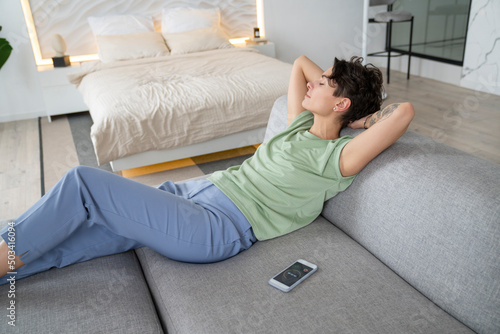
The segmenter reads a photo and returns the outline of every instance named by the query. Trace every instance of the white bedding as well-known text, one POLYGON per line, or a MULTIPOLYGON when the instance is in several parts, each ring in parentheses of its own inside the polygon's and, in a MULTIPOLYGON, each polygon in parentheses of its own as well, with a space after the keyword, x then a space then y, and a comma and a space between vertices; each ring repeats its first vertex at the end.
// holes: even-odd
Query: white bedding
POLYGON ((94 123, 91 129, 91 136, 99 164, 141 152, 179 147, 201 142, 238 132, 265 126, 272 106, 277 97, 286 94, 292 65, 263 55, 250 48, 231 48, 180 55, 172 55, 146 59, 92 64, 79 73, 70 76, 70 80, 77 85, 89 110, 94 123))

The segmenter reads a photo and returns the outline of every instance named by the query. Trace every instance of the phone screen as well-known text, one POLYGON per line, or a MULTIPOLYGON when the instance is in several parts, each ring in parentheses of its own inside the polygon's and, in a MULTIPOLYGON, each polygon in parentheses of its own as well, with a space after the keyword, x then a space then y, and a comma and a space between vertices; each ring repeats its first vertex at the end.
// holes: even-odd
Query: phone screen
POLYGON ((299 262, 295 262, 294 264, 289 267, 279 274, 274 277, 275 280, 284 284, 289 287, 294 284, 304 276, 312 271, 313 269, 299 262))

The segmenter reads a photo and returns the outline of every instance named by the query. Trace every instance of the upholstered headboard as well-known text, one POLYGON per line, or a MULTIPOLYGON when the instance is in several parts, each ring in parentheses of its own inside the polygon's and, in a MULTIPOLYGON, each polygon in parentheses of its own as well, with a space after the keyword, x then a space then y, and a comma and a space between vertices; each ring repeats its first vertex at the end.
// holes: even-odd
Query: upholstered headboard
POLYGON ((156 31, 160 31, 162 8, 183 7, 194 7, 203 8, 218 7, 221 12, 221 25, 230 38, 248 37, 252 35, 253 29, 257 24, 256 0, 125 0, 20 0, 29 3, 40 50, 41 59, 49 59, 54 56, 55 52, 52 48, 52 34, 60 34, 64 39, 67 46, 67 54, 73 56, 96 54, 97 50, 95 40, 87 20, 88 16, 100 16, 126 14, 143 15, 153 16, 156 31))

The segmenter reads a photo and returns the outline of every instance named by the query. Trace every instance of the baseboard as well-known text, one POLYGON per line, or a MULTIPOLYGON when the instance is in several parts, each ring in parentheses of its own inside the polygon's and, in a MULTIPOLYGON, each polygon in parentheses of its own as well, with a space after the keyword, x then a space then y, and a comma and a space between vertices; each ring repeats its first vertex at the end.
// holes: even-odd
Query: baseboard
POLYGON ((46 117, 47 115, 43 109, 42 111, 26 113, 13 114, 5 115, 0 115, 0 123, 10 122, 15 121, 26 120, 31 119, 35 119, 39 117, 46 117))
MULTIPOLYGON (((460 86, 460 82, 462 71, 462 67, 417 57, 413 56, 411 59, 411 66, 410 75, 414 75, 458 86, 460 86)), ((403 57, 391 58, 391 70, 407 73, 408 56, 401 56, 403 57)), ((387 65, 387 61, 385 57, 380 59, 375 59, 371 57, 367 60, 375 65, 384 68, 383 72, 385 77, 385 69, 387 65)))

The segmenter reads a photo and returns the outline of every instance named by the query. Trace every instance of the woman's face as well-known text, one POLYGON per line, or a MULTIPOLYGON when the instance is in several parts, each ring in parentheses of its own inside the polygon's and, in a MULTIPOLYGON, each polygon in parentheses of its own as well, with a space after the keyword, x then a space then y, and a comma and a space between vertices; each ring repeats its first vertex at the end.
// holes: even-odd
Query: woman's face
POLYGON ((331 86, 332 82, 328 78, 329 75, 331 75, 331 68, 323 73, 322 77, 315 80, 307 83, 308 90, 301 105, 306 109, 314 113, 320 114, 331 113, 334 106, 338 97, 333 96, 335 88, 331 86))

